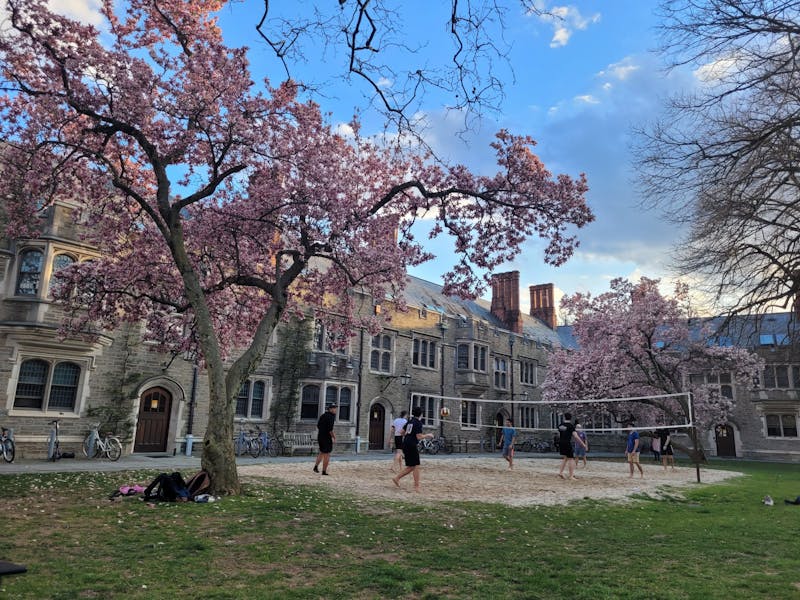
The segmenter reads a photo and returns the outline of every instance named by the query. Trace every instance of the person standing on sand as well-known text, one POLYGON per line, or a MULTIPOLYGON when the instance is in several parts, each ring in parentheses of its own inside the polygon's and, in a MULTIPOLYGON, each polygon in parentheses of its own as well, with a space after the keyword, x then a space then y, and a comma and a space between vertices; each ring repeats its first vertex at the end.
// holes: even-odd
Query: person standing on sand
POLYGON ((640 453, 640 435, 633 427, 633 422, 628 422, 626 426, 630 429, 627 440, 626 451, 626 457, 629 464, 630 472, 629 478, 634 477, 634 465, 637 467, 640 473, 640 478, 643 478, 643 470, 639 461, 640 453))
POLYGON ((420 492, 420 457, 417 444, 419 440, 426 438, 430 439, 434 438, 433 434, 423 434, 423 425, 419 418, 422 414, 422 406, 415 406, 412 410, 412 418, 407 422, 404 430, 405 434, 403 440, 403 454, 406 468, 391 480, 395 486, 400 487, 399 480, 409 474, 413 474, 414 486, 414 492, 420 492))
POLYGON ((575 480, 574 473, 575 465, 573 447, 573 440, 580 444, 584 449, 587 445, 578 437, 571 419, 571 413, 564 413, 564 419, 558 428, 559 442, 559 450, 562 460, 559 472, 559 477, 564 479, 563 469, 568 465, 569 480, 575 480))
POLYGON ((513 426, 513 421, 507 417, 505 426, 502 430, 502 453, 503 457, 509 464, 508 470, 513 470, 514 443, 516 436, 516 430, 513 426))
POLYGON ((320 416, 317 424, 318 430, 318 438, 319 452, 313 470, 317 474, 319 471, 319 464, 322 463, 322 475, 329 475, 327 471, 331 452, 336 438, 334 428, 337 408, 337 404, 329 404, 325 413, 320 416))
POLYGON ((577 441, 573 441, 574 452, 576 467, 580 466, 581 459, 583 462, 583 467, 586 468, 587 464, 587 460, 586 456, 588 451, 588 442, 587 437, 580 424, 576 423, 575 426, 576 434, 584 444, 582 447, 577 441))
POLYGON ((393 420, 391 428, 391 434, 394 439, 395 452, 393 457, 392 470, 394 472, 395 462, 397 467, 402 469, 403 459, 403 435, 402 433, 408 421, 407 417, 407 411, 403 410, 397 418, 393 420))
POLYGON ((660 439, 661 453, 663 466, 665 471, 667 470, 667 463, 671 464, 672 470, 675 471, 674 448, 673 450, 671 435, 669 429, 662 429, 660 435, 660 439))
POLYGON ((653 432, 652 435, 651 449, 655 462, 661 462, 661 445, 660 434, 657 432, 653 432))

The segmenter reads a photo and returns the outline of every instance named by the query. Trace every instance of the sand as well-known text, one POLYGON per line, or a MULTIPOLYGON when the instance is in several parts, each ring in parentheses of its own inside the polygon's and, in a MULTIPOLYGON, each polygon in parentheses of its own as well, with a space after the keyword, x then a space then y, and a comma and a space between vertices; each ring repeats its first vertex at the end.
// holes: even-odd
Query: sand
POLYGON ((643 493, 652 497, 681 496, 681 489, 718 482, 741 474, 734 472, 700 468, 702 484, 697 483, 695 466, 665 470, 654 463, 643 463, 644 477, 629 478, 628 465, 620 461, 590 460, 587 467, 575 469, 576 480, 564 480, 558 477, 560 458, 517 458, 512 471, 499 455, 491 458, 462 456, 448 457, 422 457, 420 493, 414 493, 412 476, 408 475, 400 481, 400 489, 392 483, 391 458, 388 454, 385 460, 331 460, 328 477, 312 472, 313 456, 306 462, 284 462, 277 460, 271 463, 238 467, 242 478, 274 478, 294 484, 318 485, 366 497, 432 503, 445 500, 475 501, 520 506, 566 504, 579 499, 593 499, 613 501, 625 501, 643 493))

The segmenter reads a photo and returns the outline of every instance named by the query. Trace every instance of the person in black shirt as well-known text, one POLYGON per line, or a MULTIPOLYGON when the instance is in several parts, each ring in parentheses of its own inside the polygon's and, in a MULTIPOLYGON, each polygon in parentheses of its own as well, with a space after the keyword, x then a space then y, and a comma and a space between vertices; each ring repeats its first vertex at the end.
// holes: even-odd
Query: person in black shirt
POLYGON ((572 422, 570 413, 564 413, 564 419, 558 428, 559 440, 559 450, 562 460, 559 472, 559 477, 564 478, 563 470, 568 465, 569 480, 575 479, 574 474, 575 464, 573 446, 573 442, 585 449, 588 447, 578 435, 572 422))
POLYGON ((406 424, 404 430, 403 447, 403 451, 406 468, 391 480, 399 488, 399 480, 409 474, 413 473, 414 487, 415 492, 420 492, 420 458, 417 444, 420 439, 427 438, 434 438, 433 434, 423 434, 423 425, 419 418, 422 414, 422 406, 415 406, 412 410, 412 417, 406 424))
POLYGON ((333 404, 329 404, 325 413, 320 416, 317 423, 319 452, 313 470, 315 472, 319 472, 319 464, 322 463, 322 475, 328 475, 327 469, 330 459, 330 455, 336 438, 334 430, 334 426, 336 417, 337 405, 333 404))

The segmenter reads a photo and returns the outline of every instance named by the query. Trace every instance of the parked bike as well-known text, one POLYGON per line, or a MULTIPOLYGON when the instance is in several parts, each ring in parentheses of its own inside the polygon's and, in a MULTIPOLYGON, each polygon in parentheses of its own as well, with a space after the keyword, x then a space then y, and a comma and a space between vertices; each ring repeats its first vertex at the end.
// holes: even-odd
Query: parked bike
POLYGON ((116 461, 122 456, 122 446, 121 441, 110 433, 106 433, 102 438, 98 432, 99 423, 93 425, 89 433, 83 441, 82 448, 84 455, 90 458, 94 458, 104 456, 112 461, 116 461))
POLYGON ((2 432, 0 435, 0 451, 2 452, 3 460, 9 463, 13 462, 15 455, 15 444, 10 429, 3 427, 1 427, 2 432))

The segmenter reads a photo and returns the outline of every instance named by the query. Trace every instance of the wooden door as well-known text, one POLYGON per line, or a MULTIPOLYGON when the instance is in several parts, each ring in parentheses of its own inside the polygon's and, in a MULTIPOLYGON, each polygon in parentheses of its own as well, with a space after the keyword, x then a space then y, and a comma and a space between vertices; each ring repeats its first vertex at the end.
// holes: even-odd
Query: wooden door
POLYGON ((171 394, 165 389, 158 387, 147 389, 141 396, 137 425, 136 437, 134 447, 134 452, 165 452, 167 448, 167 443, 172 400, 171 394))
POLYGON ((384 449, 385 441, 385 408, 380 404, 375 404, 370 408, 369 431, 369 450, 380 450, 384 449))
POLYGON ((718 425, 715 429, 715 434, 717 450, 717 456, 724 457, 736 457, 734 431, 730 425, 726 424, 727 425, 718 425))

